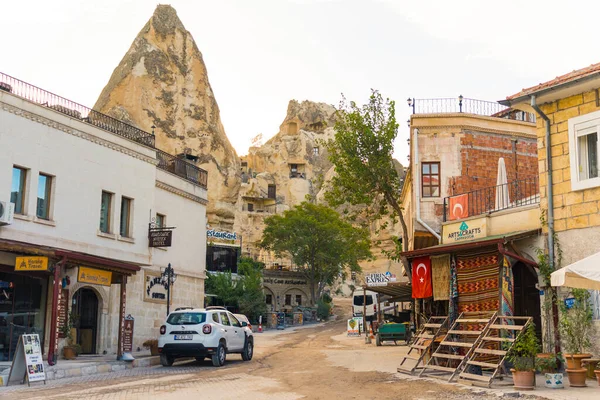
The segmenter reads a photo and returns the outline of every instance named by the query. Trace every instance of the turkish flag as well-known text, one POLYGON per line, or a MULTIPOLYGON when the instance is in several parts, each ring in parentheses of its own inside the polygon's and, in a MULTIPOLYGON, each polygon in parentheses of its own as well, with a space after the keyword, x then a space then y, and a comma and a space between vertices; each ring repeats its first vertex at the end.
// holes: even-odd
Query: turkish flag
POLYGON ((433 296, 432 284, 431 261, 429 256, 412 259, 412 298, 428 298, 433 296))
POLYGON ((468 194, 462 194, 464 195, 454 196, 449 199, 449 220, 453 220, 465 218, 469 216, 469 209, 468 194))

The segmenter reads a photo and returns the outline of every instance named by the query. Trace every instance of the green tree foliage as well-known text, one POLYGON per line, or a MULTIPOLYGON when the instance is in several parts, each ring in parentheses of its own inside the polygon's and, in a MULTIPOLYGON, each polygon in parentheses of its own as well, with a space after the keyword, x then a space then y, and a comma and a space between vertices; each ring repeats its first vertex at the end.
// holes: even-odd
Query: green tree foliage
MULTIPOLYGON (((353 102, 347 103, 346 99, 342 98, 335 127, 335 138, 325 143, 331 163, 335 166, 335 175, 325 196, 328 203, 334 207, 342 207, 346 216, 354 220, 360 216, 368 223, 389 217, 394 223, 399 219, 402 226, 404 239, 408 237, 408 232, 399 198, 401 190, 401 183, 393 159, 393 144, 398 132, 398 126, 395 115, 395 102, 388 99, 384 100, 378 91, 372 90, 369 102, 360 108, 353 102)), ((399 259, 397 252, 402 251, 399 245, 396 254, 386 254, 392 258, 399 259)), ((383 224, 380 228, 384 229, 387 225, 383 224)))
POLYGON ((206 283, 205 292, 211 294, 216 295, 218 300, 226 306, 234 308, 248 317, 251 322, 257 322, 260 315, 266 315, 266 310, 265 297, 262 288, 262 272, 264 265, 251 259, 243 256, 239 261, 238 266, 238 275, 235 279, 230 272, 219 273, 215 274, 209 274, 206 283))
POLYGON ((279 256, 284 254, 289 255, 298 269, 306 278, 310 286, 312 304, 316 304, 316 300, 320 297, 325 287, 332 284, 339 277, 345 278, 347 271, 360 271, 359 261, 370 257, 370 242, 367 230, 357 228, 342 219, 336 211, 323 205, 304 202, 281 214, 266 218, 261 247, 274 252, 279 256))
POLYGON ((574 300, 574 304, 572 308, 568 308, 563 301, 560 306, 560 320, 559 322, 563 345, 566 352, 572 354, 579 354, 584 353, 590 349, 591 345, 591 339, 593 332, 593 311, 590 302, 590 292, 584 289, 572 289, 571 293, 574 300))

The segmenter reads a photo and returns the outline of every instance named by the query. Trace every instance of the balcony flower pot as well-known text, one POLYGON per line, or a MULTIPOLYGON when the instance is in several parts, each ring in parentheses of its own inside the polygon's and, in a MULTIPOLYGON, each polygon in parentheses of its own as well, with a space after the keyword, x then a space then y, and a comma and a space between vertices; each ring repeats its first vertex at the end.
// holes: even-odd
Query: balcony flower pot
POLYGON ((586 353, 582 354, 565 354, 566 366, 567 369, 581 369, 582 367, 582 360, 593 357, 591 356, 593 355, 586 353))
POLYGON ((577 369, 566 369, 568 375, 569 383, 570 387, 587 387, 586 382, 587 368, 579 368, 577 369))
POLYGON ((535 373, 533 370, 527 371, 518 371, 514 369, 511 369, 514 384, 514 388, 520 390, 533 390, 535 387, 535 373))

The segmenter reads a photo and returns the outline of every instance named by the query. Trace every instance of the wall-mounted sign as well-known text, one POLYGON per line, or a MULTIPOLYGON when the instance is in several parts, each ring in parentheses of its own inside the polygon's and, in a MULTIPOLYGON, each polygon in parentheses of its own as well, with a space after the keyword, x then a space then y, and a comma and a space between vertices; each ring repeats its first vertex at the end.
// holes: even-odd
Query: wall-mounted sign
POLYGON ((92 268, 84 267, 79 266, 78 275, 78 282, 95 284, 100 285, 107 286, 111 286, 112 276, 112 272, 92 268))
POLYGON ((273 284, 294 285, 307 285, 307 281, 305 280, 282 279, 264 278, 262 283, 273 284))
POLYGON ((48 271, 48 257, 16 257, 15 271, 48 271))
POLYGON ((569 309, 573 308, 576 302, 575 298, 571 297, 572 298, 568 298, 564 299, 564 303, 567 309, 569 309))
POLYGON ((149 247, 171 247, 173 230, 163 229, 150 229, 149 234, 149 247))
POLYGON ((237 233, 234 232, 234 233, 222 231, 218 231, 214 230, 210 229, 212 230, 207 230, 207 236, 208 238, 212 238, 228 240, 232 240, 234 241, 238 239, 237 233))
MULTIPOLYGON (((144 270, 144 276, 145 280, 144 301, 157 303, 166 304, 167 294, 167 283, 166 281, 159 272, 144 270)), ((171 287, 171 304, 173 297, 173 284, 171 287)))
POLYGON ((67 323, 68 317, 69 289, 63 289, 59 291, 58 307, 57 311, 58 317, 58 324, 59 333, 58 338, 64 338, 66 337, 63 332, 63 328, 67 323))
POLYGON ((445 225, 443 228, 443 243, 453 243, 478 239, 486 237, 487 233, 486 218, 481 218, 445 225))
POLYGON ((134 321, 134 318, 129 314, 124 320, 123 342, 123 352, 130 353, 132 352, 133 346, 134 321))
POLYGON ((366 274, 365 279, 366 285, 370 287, 381 286, 387 286, 391 282, 396 282, 396 275, 391 273, 392 272, 388 271, 384 273, 376 273, 366 274))

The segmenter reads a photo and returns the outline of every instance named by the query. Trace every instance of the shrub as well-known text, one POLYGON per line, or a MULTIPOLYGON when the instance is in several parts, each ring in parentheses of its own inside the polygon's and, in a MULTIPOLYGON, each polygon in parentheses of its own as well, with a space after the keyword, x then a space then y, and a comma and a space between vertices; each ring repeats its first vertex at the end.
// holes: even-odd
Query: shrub
POLYGON ((326 320, 329 318, 330 314, 331 307, 330 303, 328 303, 320 299, 317 303, 317 315, 319 319, 326 320))

